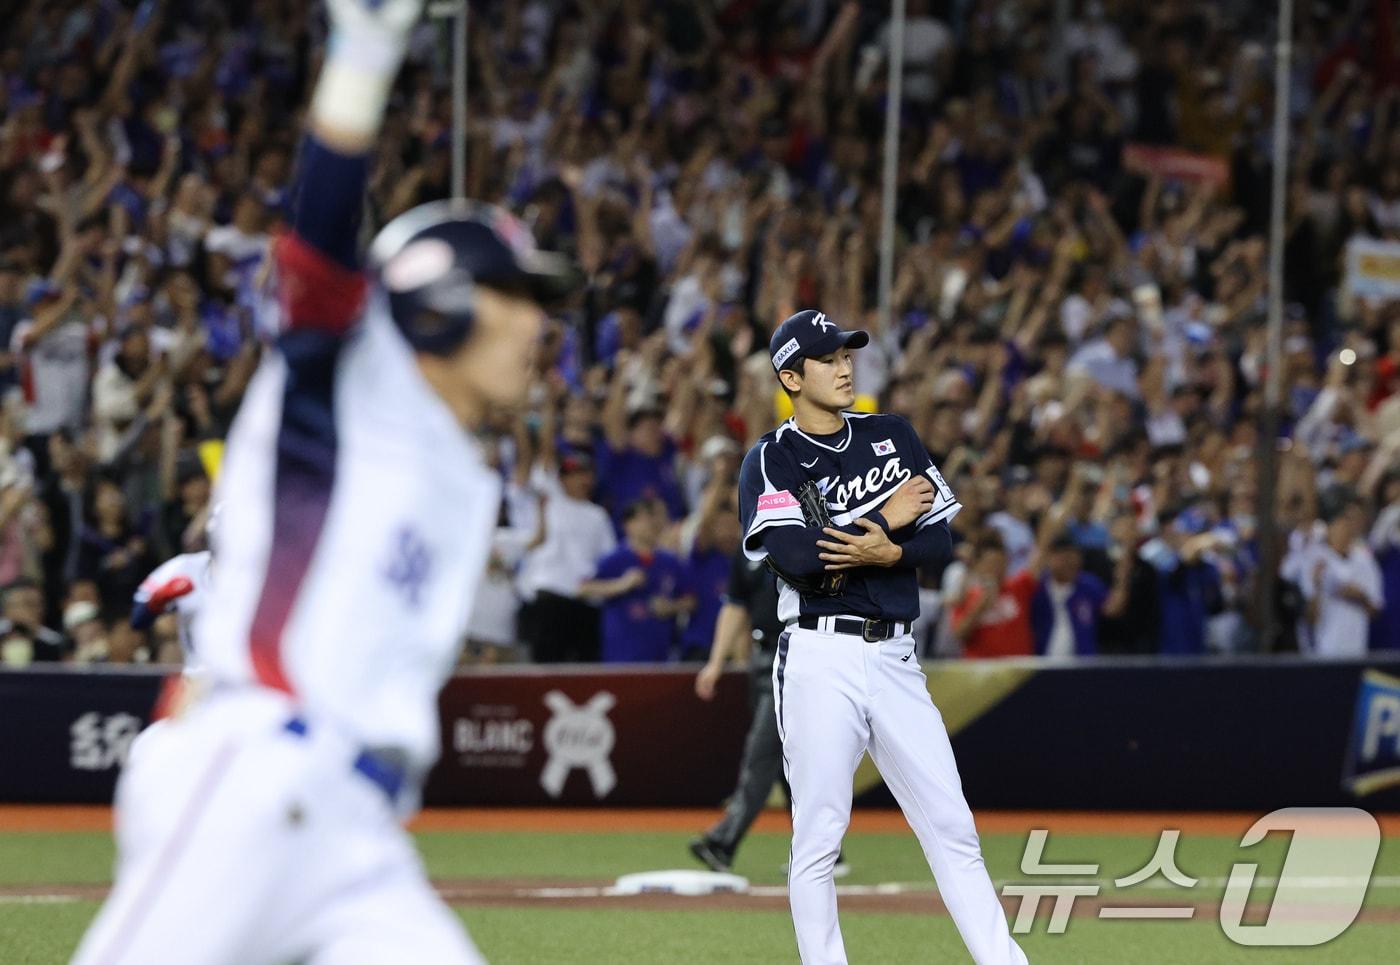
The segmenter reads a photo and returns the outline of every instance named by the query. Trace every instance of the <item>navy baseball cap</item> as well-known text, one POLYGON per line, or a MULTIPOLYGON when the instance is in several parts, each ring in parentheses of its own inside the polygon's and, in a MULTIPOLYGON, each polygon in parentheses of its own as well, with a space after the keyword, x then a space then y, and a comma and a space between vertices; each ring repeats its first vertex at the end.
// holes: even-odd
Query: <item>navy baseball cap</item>
POLYGON ((842 347, 860 348, 868 344, 870 336, 863 330, 844 331, 827 319, 826 314, 810 308, 796 313, 780 324, 770 340, 770 357, 775 371, 780 371, 799 358, 818 357, 829 354, 842 347))
MULTIPOLYGON (((391 292, 410 290, 423 292, 447 276, 456 276, 458 280, 517 290, 541 302, 549 302, 569 293, 582 280, 577 269, 565 256, 537 249, 530 229, 503 208, 475 202, 441 201, 424 204, 395 219, 382 230, 371 245, 371 262, 391 292), (415 243, 430 242, 415 251, 415 243)), ((449 296, 437 310, 450 311, 458 307, 449 296)))
POLYGON ((370 245, 370 265, 388 296, 390 312, 412 346, 422 351, 447 353, 470 332, 475 302, 474 287, 480 285, 518 292, 544 305, 559 299, 577 287, 583 276, 566 257, 537 249, 529 228, 502 208, 474 202, 436 200, 413 209, 387 224, 370 245))

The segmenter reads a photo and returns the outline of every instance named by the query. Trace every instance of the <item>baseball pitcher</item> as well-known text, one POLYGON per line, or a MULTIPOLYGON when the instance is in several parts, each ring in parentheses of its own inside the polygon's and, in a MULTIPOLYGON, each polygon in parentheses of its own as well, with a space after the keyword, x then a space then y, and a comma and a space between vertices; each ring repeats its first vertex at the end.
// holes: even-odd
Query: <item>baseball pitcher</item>
POLYGON ((416 808, 419 784, 439 753, 436 696, 453 665, 498 516, 499 484, 471 433, 489 410, 521 404, 543 319, 539 302, 568 289, 573 274, 561 259, 537 251, 526 227, 488 206, 442 202, 414 209, 383 228, 371 246, 367 272, 356 249, 369 157, 421 0, 328 0, 333 32, 307 118, 290 232, 275 247, 282 330, 241 405, 219 481, 218 581, 196 621, 195 636, 208 683, 203 694, 148 742, 122 775, 117 794, 118 869, 115 888, 76 955, 80 965, 331 963, 472 963, 482 961, 454 915, 436 898, 401 820, 416 808))
POLYGON ((785 624, 773 670, 776 716, 792 798, 793 837, 789 868, 790 901, 800 956, 805 965, 832 965, 847 962, 837 917, 833 870, 850 817, 853 772, 868 751, 921 842, 944 902, 977 963, 1019 963, 1027 960, 1012 938, 985 865, 944 724, 928 693, 909 626, 918 614, 916 570, 952 553, 948 522, 961 508, 908 421, 896 416, 844 412, 855 401, 851 351, 869 343, 866 332, 841 330, 820 312, 806 309, 785 320, 772 337, 769 354, 781 385, 793 400, 794 416, 761 439, 745 458, 739 481, 745 552, 754 560, 765 559, 779 578, 778 618, 785 624))

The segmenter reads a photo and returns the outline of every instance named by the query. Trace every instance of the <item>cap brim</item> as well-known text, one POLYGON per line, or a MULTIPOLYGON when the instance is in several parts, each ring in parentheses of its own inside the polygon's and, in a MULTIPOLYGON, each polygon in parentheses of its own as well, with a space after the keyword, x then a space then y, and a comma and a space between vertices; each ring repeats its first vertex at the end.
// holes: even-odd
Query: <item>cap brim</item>
POLYGON ((502 276, 478 278, 479 283, 490 287, 494 285, 521 290, 538 303, 545 305, 559 301, 578 289, 584 281, 583 271, 572 260, 565 256, 554 252, 533 251, 517 258, 512 270, 502 276))
POLYGON ((853 349, 860 349, 869 343, 869 334, 861 329, 853 331, 840 331, 819 340, 810 346, 803 349, 800 354, 805 357, 816 358, 829 354, 843 347, 853 349))

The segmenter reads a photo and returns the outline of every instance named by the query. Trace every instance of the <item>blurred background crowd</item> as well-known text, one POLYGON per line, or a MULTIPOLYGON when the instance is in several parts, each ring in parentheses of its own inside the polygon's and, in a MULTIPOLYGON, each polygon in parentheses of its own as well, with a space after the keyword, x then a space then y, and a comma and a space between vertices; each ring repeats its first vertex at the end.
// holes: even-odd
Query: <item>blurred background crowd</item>
MULTIPOLYGON (((1281 637, 1262 641, 1255 623, 1257 470, 1263 377, 1275 5, 1247 0, 909 0, 904 55, 893 313, 883 325, 875 307, 889 5, 828 0, 529 0, 472 3, 467 193, 508 205, 532 224, 541 245, 575 255, 590 281, 550 322, 528 412, 497 419, 487 438, 508 493, 473 624, 468 660, 705 660, 738 537, 734 484, 743 451, 787 414, 766 353, 770 331, 790 312, 810 306, 873 337, 857 355, 858 407, 908 416, 960 500, 955 561, 925 574, 921 645, 936 655, 996 656, 1300 651, 1327 656, 1400 648, 1400 149, 1400 39, 1392 0, 1341 0, 1297 4, 1287 225, 1284 405, 1276 515, 1288 537, 1276 607, 1281 637)), ((200 546, 218 448, 259 357, 267 242, 282 226, 307 84, 316 69, 325 25, 311 0, 18 0, 0 33, 0 663, 169 660, 174 626, 138 633, 126 624, 133 589, 161 559, 200 546)), ((381 141, 367 213, 371 225, 450 191, 450 48, 440 25, 422 24, 381 141)))

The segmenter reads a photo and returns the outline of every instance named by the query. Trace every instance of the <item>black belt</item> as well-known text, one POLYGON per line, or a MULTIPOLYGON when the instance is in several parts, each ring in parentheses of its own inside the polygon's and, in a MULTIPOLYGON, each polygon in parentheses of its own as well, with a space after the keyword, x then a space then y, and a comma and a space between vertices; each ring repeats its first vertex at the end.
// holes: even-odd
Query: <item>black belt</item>
POLYGON ((874 642, 901 636, 909 631, 910 623, 887 620, 819 617, 815 616, 803 616, 798 621, 798 626, 803 629, 816 630, 858 636, 867 641, 874 642))
MULTIPOLYGON (((392 802, 396 801, 404 785, 406 776, 403 768, 389 761, 383 756, 366 749, 359 752, 353 762, 353 769, 376 785, 392 802)), ((286 722, 283 729, 287 732, 300 737, 306 736, 309 726, 303 717, 296 716, 286 722)))

